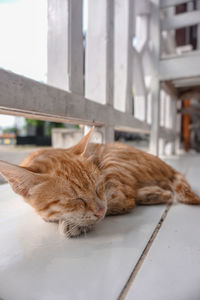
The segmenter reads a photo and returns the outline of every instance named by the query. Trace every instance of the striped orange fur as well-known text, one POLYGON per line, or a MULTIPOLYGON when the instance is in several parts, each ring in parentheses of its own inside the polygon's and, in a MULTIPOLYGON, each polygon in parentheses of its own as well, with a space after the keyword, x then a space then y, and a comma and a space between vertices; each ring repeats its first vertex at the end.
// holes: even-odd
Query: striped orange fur
POLYGON ((49 221, 58 222, 61 233, 70 236, 77 236, 89 230, 106 215, 113 214, 123 214, 133 209, 136 204, 155 204, 172 202, 174 194, 179 202, 191 204, 200 204, 200 198, 192 192, 190 187, 182 175, 157 157, 126 145, 118 143, 106 144, 89 144, 89 139, 92 133, 92 129, 76 146, 68 149, 57 149, 39 150, 31 154, 18 166, 0 161, 0 171, 10 184, 15 192, 21 195, 36 211, 44 220, 49 221))

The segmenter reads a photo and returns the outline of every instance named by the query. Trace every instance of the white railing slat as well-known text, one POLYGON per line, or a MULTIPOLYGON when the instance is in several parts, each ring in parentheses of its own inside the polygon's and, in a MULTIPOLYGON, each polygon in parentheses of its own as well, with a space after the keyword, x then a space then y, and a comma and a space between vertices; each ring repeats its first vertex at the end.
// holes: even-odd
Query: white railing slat
POLYGON ((161 60, 159 66, 159 72, 160 80, 163 81, 176 79, 180 79, 200 76, 200 71, 199 64, 200 58, 199 60, 200 55, 200 51, 195 51, 189 55, 189 54, 171 58, 166 58, 161 60))
POLYGON ((99 103, 106 104, 106 85, 107 67, 106 63, 107 59, 107 47, 106 43, 107 35, 107 21, 106 23, 107 15, 106 17, 107 0, 98 0, 96 1, 92 0, 88 0, 88 25, 86 37, 86 44, 85 83, 85 94, 87 98, 95 101, 99 103))
MULTIPOLYGON (((200 50, 200 23, 197 27, 197 49, 200 50)), ((197 8, 199 11, 200 9, 200 0, 199 0, 196 2, 197 8)))
POLYGON ((171 17, 167 17, 162 20, 161 21, 161 30, 167 30, 176 29, 184 27, 186 27, 198 24, 200 23, 200 12, 199 10, 197 11, 193 11, 180 14, 171 17))
POLYGON ((160 93, 159 70, 160 48, 160 17, 159 4, 159 0, 152 0, 151 3, 151 9, 150 30, 150 34, 152 42, 152 77, 151 90, 152 100, 151 104, 152 112, 152 117, 150 141, 150 149, 152 153, 158 155, 159 153, 159 141, 160 131, 159 133, 160 125, 160 93))
POLYGON ((57 0, 48 0, 48 70, 47 75, 49 84, 56 87, 82 95, 83 93, 83 48, 82 25, 82 0, 65 0, 61 1, 57 0))
POLYGON ((114 42, 115 46, 114 72, 115 75, 114 80, 114 107, 122 111, 127 111, 131 112, 130 104, 132 100, 131 97, 132 89, 131 91, 132 83, 132 67, 133 51, 131 48, 133 34, 134 30, 134 26, 132 18, 133 18, 133 0, 115 0, 115 38, 114 42), (132 28, 128 28, 130 24, 132 28))
POLYGON ((68 62, 68 47, 69 37, 68 26, 69 12, 68 1, 66 0, 61 1, 57 0, 48 0, 48 47, 47 80, 49 84, 65 90, 69 90, 69 80, 68 73, 69 69, 68 62))
POLYGON ((69 77, 70 75, 69 87, 70 91, 83 95, 83 44, 82 21, 82 0, 69 0, 70 16, 69 29, 70 35, 70 39, 69 62, 69 77))
POLYGON ((127 38, 127 74, 126 93, 126 112, 132 114, 133 106, 133 53, 134 55, 133 49, 133 45, 132 47, 133 42, 133 38, 135 30, 135 20, 134 15, 135 17, 134 10, 134 2, 131 0, 129 0, 128 5, 128 19, 127 38))
POLYGON ((172 6, 178 5, 192 1, 190 0, 160 0, 160 8, 166 8, 172 6))
POLYGON ((114 0, 107 0, 106 13, 106 29, 107 33, 106 44, 106 49, 107 53, 106 54, 106 103, 109 105, 113 106, 113 98, 114 94, 113 93, 114 73, 114 0))

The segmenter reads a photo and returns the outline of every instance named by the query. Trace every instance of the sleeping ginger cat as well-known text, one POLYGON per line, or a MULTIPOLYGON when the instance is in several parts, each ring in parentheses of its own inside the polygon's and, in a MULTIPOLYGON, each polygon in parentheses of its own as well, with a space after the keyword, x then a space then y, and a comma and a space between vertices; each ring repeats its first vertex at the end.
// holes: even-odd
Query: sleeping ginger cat
POLYGON ((58 149, 40 150, 31 154, 18 166, 6 162, 0 161, 0 172, 8 181, 15 192, 23 197, 25 201, 29 203, 44 220, 49 221, 58 222, 61 232, 70 237, 77 236, 89 230, 106 215, 121 214, 128 212, 134 208, 136 204, 151 204, 168 203, 172 201, 174 194, 179 202, 191 204, 200 204, 200 198, 193 193, 189 185, 181 174, 155 156, 119 143, 105 144, 89 144, 89 139, 92 133, 92 129, 76 146, 67 149, 58 149))

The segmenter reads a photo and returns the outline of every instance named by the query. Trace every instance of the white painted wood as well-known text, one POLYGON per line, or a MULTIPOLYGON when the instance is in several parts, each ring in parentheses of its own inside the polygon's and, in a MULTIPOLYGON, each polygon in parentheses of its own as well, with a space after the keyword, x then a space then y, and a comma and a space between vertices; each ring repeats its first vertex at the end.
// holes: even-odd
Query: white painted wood
MULTIPOLYGON (((198 229, 200 225, 200 220, 199 216, 200 210, 200 206, 191 206, 178 204, 174 204, 171 208, 151 247, 149 252, 128 293, 126 300, 134 299, 141 300, 145 299, 154 300, 165 300, 174 299, 181 300, 186 299, 199 300, 199 288, 200 268, 199 270, 200 258, 199 252, 200 246, 200 241, 198 238, 198 229)), ((200 173, 200 162, 199 155, 190 156, 186 155, 179 159, 168 159, 168 163, 179 168, 187 172, 187 177, 191 184, 198 194, 200 194, 199 182, 198 180, 200 173)))
POLYGON ((151 93, 148 93, 147 98, 147 123, 150 124, 152 123, 152 97, 151 93))
POLYGON ((165 139, 161 138, 159 138, 159 156, 164 156, 165 154, 165 139))
POLYGON ((175 154, 175 142, 177 138, 176 129, 176 125, 177 119, 176 115, 177 113, 176 106, 177 102, 176 99, 172 100, 171 100, 169 95, 163 90, 161 90, 160 101, 160 125, 159 134, 161 138, 159 142, 159 144, 161 148, 159 152, 162 155, 168 155, 175 154))
POLYGON ((106 52, 107 50, 106 57, 106 103, 109 105, 113 106, 113 98, 114 94, 113 90, 114 86, 114 39, 114 0, 107 0, 106 7, 106 26, 107 24, 106 31, 106 52))
POLYGON ((145 105, 146 105, 144 96, 135 96, 134 99, 134 117, 140 120, 145 121, 145 109, 146 109, 145 105))
POLYGON ((151 126, 150 145, 150 150, 152 154, 158 155, 159 151, 159 140, 160 114, 160 99, 159 95, 160 91, 160 85, 158 80, 154 79, 152 85, 152 121, 151 126))
POLYGON ((191 78, 181 79, 173 80, 173 84, 175 88, 184 87, 191 86, 189 87, 196 86, 200 85, 200 78, 198 77, 194 77, 196 78, 191 78))
POLYGON ((107 57, 108 53, 107 44, 107 31, 108 27, 107 22, 107 15, 108 11, 106 11, 107 5, 107 0, 99 0, 95 1, 91 0, 88 0, 88 26, 86 36, 86 47, 85 51, 86 55, 85 70, 85 93, 86 97, 99 103, 106 104, 107 90, 106 86, 107 76, 107 57))
MULTIPOLYGON (((177 134, 177 103, 176 99, 171 98, 171 116, 172 130, 174 131, 175 135, 177 134)), ((175 155, 176 153, 176 143, 177 137, 175 137, 173 141, 172 142, 172 155, 175 155)), ((180 132, 179 133, 180 135, 180 132)))
POLYGON ((134 69, 133 62, 133 55, 134 55, 132 43, 133 43, 133 38, 135 30, 134 5, 135 1, 131 0, 129 0, 128 3, 128 19, 127 38, 127 75, 126 90, 125 103, 126 107, 125 108, 126 113, 130 113, 132 116, 133 108, 133 67, 134 69))
POLYGON ((196 51, 190 54, 178 56, 171 58, 162 59, 160 62, 159 67, 160 80, 166 80, 181 79, 191 77, 195 77, 200 76, 200 72, 199 63, 200 51, 196 51))
POLYGON ((115 133, 114 128, 113 126, 106 125, 108 126, 106 126, 103 128, 104 132, 103 137, 103 143, 109 143, 114 142, 115 138, 114 140, 114 131, 115 133))
POLYGON ((150 31, 150 35, 152 42, 152 82, 151 86, 152 100, 152 122, 151 126, 150 145, 150 150, 152 154, 158 155, 159 151, 159 137, 160 115, 160 85, 158 73, 159 71, 160 47, 160 17, 159 4, 159 0, 151 0, 151 8, 150 31))
POLYGON ((169 95, 166 95, 165 102, 166 100, 165 111, 165 117, 166 115, 165 121, 165 125, 163 125, 167 128, 171 129, 172 128, 172 124, 171 120, 172 121, 171 117, 172 113, 171 108, 171 99, 169 95))
POLYGON ((47 74, 48 80, 48 84, 65 90, 69 90, 75 93, 82 95, 83 93, 83 48, 82 25, 82 0, 72 0, 74 1, 66 0, 61 1, 55 0, 48 0, 48 70, 47 74))
POLYGON ((149 55, 149 47, 148 43, 149 39, 149 22, 150 6, 148 1, 143 0, 139 2, 135 2, 136 18, 136 32, 134 40, 134 54, 133 75, 134 97, 134 115, 135 117, 139 116, 139 119, 146 121, 148 120, 148 100, 149 80, 151 72, 151 59, 149 55))
MULTIPOLYGON (((197 49, 200 50, 200 24, 198 25, 197 26, 197 49)), ((196 2, 197 8, 200 12, 200 0, 197 0, 196 2)))
MULTIPOLYGON (((181 149, 181 132, 182 128, 181 130, 182 117, 180 113, 177 113, 176 120, 177 120, 176 129, 177 132, 175 146, 176 144, 175 148, 176 146, 176 153, 179 153, 181 149)), ((177 110, 181 109, 182 106, 182 102, 181 101, 177 101, 177 110)))
MULTIPOLYGON (((85 90, 86 96, 95 101, 104 104, 106 104, 111 107, 113 106, 113 89, 114 81, 113 77, 114 59, 114 13, 115 9, 113 0, 105 0, 101 1, 88 1, 88 27, 86 37, 86 63, 85 86, 85 90)), ((101 129, 102 134, 103 142, 110 142, 114 141, 114 127, 107 124, 104 129, 101 129)))
POLYGON ((78 95, 66 92, 50 86, 43 84, 13 73, 8 72, 4 70, 0 70, 0 109, 1 113, 20 115, 32 118, 62 122, 69 122, 75 124, 84 124, 100 126, 106 125, 114 127, 116 126, 129 127, 134 130, 139 129, 143 131, 149 131, 149 125, 136 119, 129 114, 126 114, 116 110, 109 106, 102 105, 86 99, 78 95))
MULTIPOLYGON (((107 0, 106 7, 106 26, 107 24, 106 31, 106 104, 112 106, 113 108, 114 102, 114 98, 113 100, 114 94, 114 21, 115 11, 114 0, 107 0)), ((113 142, 114 140, 114 127, 108 125, 103 128, 102 127, 102 132, 103 142, 106 143, 113 142)))
MULTIPOLYGON (((139 119, 145 121, 147 121, 147 94, 147 90, 145 82, 145 76, 143 62, 143 50, 140 54, 136 49, 133 49, 134 60, 133 67, 133 85, 134 105, 134 116, 139 119)), ((138 46, 144 47, 144 43, 143 46, 138 41, 138 46)), ((145 41, 142 42, 145 43, 145 41)), ((139 36, 139 31, 138 34, 139 36)))
MULTIPOLYGON (((170 96, 166 94, 165 101, 165 122, 164 127, 171 130, 173 133, 173 123, 172 125, 173 119, 172 101, 172 100, 170 96)), ((165 154, 168 155, 172 155, 173 150, 172 147, 173 149, 172 143, 173 145, 173 137, 174 137, 173 135, 165 141, 165 154)))
MULTIPOLYGON (((142 52, 146 44, 149 37, 148 34, 148 16, 144 14, 140 15, 136 15, 136 30, 135 28, 136 34, 134 43, 134 47, 139 53, 142 52), (142 31, 142 36, 141 34, 142 31)), ((138 3, 137 2, 136 5, 136 9, 138 5, 138 3)))
POLYGON ((142 16, 150 14, 150 4, 149 0, 141 0, 139 1, 135 1, 135 11, 136 15, 140 15, 142 16))
POLYGON ((171 17, 167 17, 162 20, 161 21, 161 30, 168 30, 191 26, 200 23, 200 11, 193 11, 189 12, 176 15, 171 17))
POLYGON ((160 0, 160 8, 166 8, 168 7, 177 5, 189 2, 192 0, 160 0))
POLYGON ((147 89, 146 90, 145 79, 145 75, 143 65, 143 61, 142 63, 143 58, 141 54, 142 53, 138 53, 137 50, 133 50, 134 59, 133 70, 133 80, 134 96, 147 98, 146 97, 147 89))
POLYGON ((148 118, 148 93, 146 93, 146 97, 144 99, 144 121, 147 122, 148 118))
POLYGON ((82 32, 83 30, 82 26, 83 22, 82 13, 83 13, 82 0, 69 0, 69 9, 70 15, 69 24, 70 42, 70 46, 69 53, 70 55, 68 59, 69 65, 69 78, 70 76, 69 87, 70 91, 71 91, 78 94, 83 95, 83 40, 83 36, 82 32))
MULTIPOLYGON (((150 105, 149 101, 149 94, 151 87, 150 89, 151 83, 151 73, 152 65, 151 58, 151 54, 149 50, 149 46, 148 48, 146 44, 146 46, 144 49, 144 51, 142 57, 142 64, 144 72, 145 90, 144 98, 145 100, 145 121, 148 122, 149 114, 150 113, 151 113, 150 105)), ((149 27, 149 20, 148 22, 148 29, 149 27)))
MULTIPOLYGON (((106 104, 112 107, 113 105, 113 96, 114 76, 113 72, 114 64, 114 0, 93 1, 89 0, 88 3, 88 27, 86 35, 86 63, 85 86, 85 92, 86 96, 95 101, 104 104, 106 104)), ((110 142, 114 140, 114 129, 112 134, 110 134, 109 126, 104 128, 103 140, 110 142)))
POLYGON ((0 187, 0 218, 1 222, 0 231, 0 297, 4 299, 26 300, 31 298, 32 300, 45 299, 52 300, 56 299, 63 300, 81 299, 94 300, 116 300, 123 288, 148 241, 166 206, 138 207, 131 213, 126 215, 107 218, 97 225, 95 231, 80 238, 67 240, 60 237, 57 228, 56 224, 44 222, 26 203, 13 193, 9 187, 6 185, 0 187))
POLYGON ((69 20, 69 13, 68 0, 58 1, 60 0, 48 0, 48 60, 47 69, 48 67, 47 76, 47 80, 49 84, 65 90, 69 90, 69 63, 68 59, 69 39, 69 32, 68 28, 69 20))
POLYGON ((131 47, 132 43, 132 38, 134 33, 133 14, 133 0, 115 0, 115 33, 114 46, 115 50, 114 57, 114 107, 119 110, 131 112, 132 92, 132 63, 133 55, 131 47))
POLYGON ((171 129, 164 127, 160 126, 159 131, 159 136, 168 141, 170 141, 174 139, 174 131, 171 129))
POLYGON ((165 93, 161 88, 160 97, 160 126, 165 126, 166 108, 165 109, 166 100, 165 93))

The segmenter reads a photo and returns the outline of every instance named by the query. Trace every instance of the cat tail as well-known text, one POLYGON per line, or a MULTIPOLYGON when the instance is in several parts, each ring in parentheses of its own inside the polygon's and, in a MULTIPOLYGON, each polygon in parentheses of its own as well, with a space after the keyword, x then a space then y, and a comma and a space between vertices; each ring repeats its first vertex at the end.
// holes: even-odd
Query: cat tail
POLYGON ((200 197, 193 192, 190 186, 183 175, 181 173, 177 172, 176 171, 175 176, 173 183, 173 188, 175 193, 176 199, 178 202, 186 204, 200 204, 200 197))

